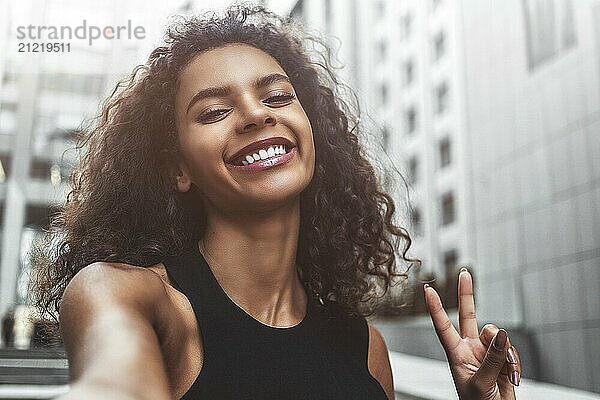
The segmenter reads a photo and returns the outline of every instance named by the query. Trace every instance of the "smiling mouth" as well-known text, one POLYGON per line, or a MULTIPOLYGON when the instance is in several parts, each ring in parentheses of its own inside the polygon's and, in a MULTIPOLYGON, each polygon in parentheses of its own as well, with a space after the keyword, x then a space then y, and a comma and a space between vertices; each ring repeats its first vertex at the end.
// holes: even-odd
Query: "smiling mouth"
POLYGON ((281 155, 288 154, 296 146, 291 146, 284 144, 278 145, 271 145, 264 148, 255 150, 236 158, 230 163, 237 166, 246 166, 252 164, 256 162, 270 159, 281 155))
POLYGON ((249 165, 255 162, 263 161, 273 157, 282 156, 290 152, 294 148, 296 147, 296 144, 286 137, 278 136, 274 136, 255 141, 243 147, 225 161, 228 165, 241 166, 249 165))

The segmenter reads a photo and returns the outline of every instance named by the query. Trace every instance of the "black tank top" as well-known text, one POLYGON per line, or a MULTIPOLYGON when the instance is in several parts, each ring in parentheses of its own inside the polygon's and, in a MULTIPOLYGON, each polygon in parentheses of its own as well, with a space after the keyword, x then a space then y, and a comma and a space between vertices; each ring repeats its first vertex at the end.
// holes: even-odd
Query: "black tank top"
POLYGON ((197 246, 193 245, 177 256, 163 260, 166 270, 176 287, 189 299, 199 324, 204 350, 204 362, 199 375, 189 390, 182 398, 186 400, 287 400, 350 399, 387 400, 387 396, 378 381, 371 376, 367 366, 368 344, 368 327, 365 318, 350 318, 335 310, 333 302, 323 304, 309 296, 306 315, 300 323, 292 327, 280 328, 271 327, 256 320, 231 300, 219 284, 197 246))

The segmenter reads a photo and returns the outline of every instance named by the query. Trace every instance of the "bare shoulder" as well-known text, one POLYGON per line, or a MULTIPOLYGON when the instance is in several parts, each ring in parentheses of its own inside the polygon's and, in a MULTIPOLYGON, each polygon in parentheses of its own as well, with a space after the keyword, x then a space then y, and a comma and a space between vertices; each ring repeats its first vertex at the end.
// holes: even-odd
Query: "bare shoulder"
POLYGON ((68 298, 73 295, 85 294, 89 298, 93 299, 99 296, 105 301, 102 302, 110 301, 114 298, 120 300, 125 300, 128 298, 139 298, 140 296, 150 302, 159 297, 164 287, 159 276, 146 268, 122 263, 95 262, 83 268, 72 278, 65 291, 63 300, 68 298), (107 298, 106 295, 113 295, 107 298))
POLYGON ((372 325, 368 323, 369 333, 368 360, 368 367, 369 371, 374 378, 377 379, 385 391, 389 399, 394 399, 394 387, 392 374, 387 347, 384 339, 380 332, 372 325))
POLYGON ((61 330, 64 336, 68 337, 71 331, 79 331, 82 325, 88 325, 105 316, 135 317, 147 320, 150 325, 157 326, 157 314, 163 309, 166 298, 164 284, 157 274, 143 267, 120 263, 95 262, 81 269, 71 280, 65 290, 61 300, 59 313, 61 330))
POLYGON ((164 308, 168 307, 165 287, 160 277, 155 273, 146 268, 122 263, 95 262, 81 269, 71 280, 67 286, 61 299, 59 312, 61 331, 65 340, 71 331, 79 331, 82 325, 92 324, 101 317, 121 317, 128 318, 134 316, 145 320, 152 326, 156 327, 161 325, 159 318, 163 313, 164 308))
POLYGON ((167 398, 169 390, 168 381, 164 367, 157 328, 168 304, 164 284, 157 274, 145 268, 126 264, 98 262, 84 267, 71 279, 62 297, 59 313, 61 333, 69 361, 70 380, 80 387, 97 387, 100 382, 111 382, 115 389, 144 398, 167 398))

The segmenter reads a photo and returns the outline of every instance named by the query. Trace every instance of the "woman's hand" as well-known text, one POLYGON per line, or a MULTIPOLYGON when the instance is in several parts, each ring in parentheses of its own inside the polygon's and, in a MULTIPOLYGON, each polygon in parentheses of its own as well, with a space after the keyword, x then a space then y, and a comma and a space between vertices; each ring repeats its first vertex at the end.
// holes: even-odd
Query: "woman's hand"
POLYGON ((439 339, 446 353, 452 376, 460 399, 465 400, 498 400, 515 399, 514 387, 520 383, 521 365, 517 351, 510 343, 506 331, 490 324, 484 326, 482 330, 478 332, 474 302, 472 278, 468 271, 464 267, 459 274, 458 293, 459 327, 460 335, 449 319, 435 290, 427 284, 424 288, 426 301, 428 310, 439 339))

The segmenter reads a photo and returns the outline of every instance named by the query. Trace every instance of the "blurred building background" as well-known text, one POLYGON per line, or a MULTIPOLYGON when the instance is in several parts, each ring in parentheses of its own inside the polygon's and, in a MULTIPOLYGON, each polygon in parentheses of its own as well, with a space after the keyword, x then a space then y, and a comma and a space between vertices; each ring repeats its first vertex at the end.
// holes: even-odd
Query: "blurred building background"
POLYGON ((0 33, 0 76, 0 210, 2 214, 0 258, 0 316, 11 306, 23 304, 26 296, 28 267, 27 254, 32 242, 48 225, 50 216, 64 201, 69 189, 68 176, 79 155, 75 148, 75 139, 83 123, 95 116, 100 102, 114 87, 117 81, 142 61, 142 53, 152 44, 131 40, 98 41, 92 47, 85 41, 72 41, 69 53, 21 53, 17 51, 19 42, 15 34, 17 26, 40 25, 81 25, 84 17, 90 20, 87 24, 127 24, 127 14, 151 27, 157 22, 156 27, 160 30, 164 24, 164 14, 149 14, 146 8, 140 7, 141 1, 124 3, 116 1, 86 3, 70 0, 48 0, 46 1, 2 2, 0 33))
MULTIPOLYGON (((521 351, 527 353, 526 376, 600 393, 600 344, 600 185, 600 2, 593 0, 510 0, 502 2, 435 0, 370 1, 300 0, 287 3, 289 14, 334 38, 330 43, 341 48, 337 55, 346 67, 342 74, 357 93, 374 125, 381 133, 381 142, 409 181, 411 194, 411 233, 417 238, 412 254, 424 260, 419 275, 434 276, 442 288, 454 283, 459 266, 469 266, 475 277, 478 314, 483 322, 491 321, 515 331, 521 351)), ((426 333, 419 318, 412 317, 382 324, 388 342, 406 352, 444 357, 427 349, 435 342, 426 333)))
MULTIPOLYGON (((478 315, 481 323, 492 322, 508 328, 525 361, 524 377, 600 393, 600 185, 600 3, 596 0, 509 0, 498 2, 471 0, 272 0, 261 2, 282 15, 290 15, 324 37, 337 51, 342 79, 357 93, 363 113, 360 120, 372 135, 364 139, 370 147, 383 148, 410 184, 407 191, 399 182, 389 187, 406 213, 399 216, 415 239, 411 254, 423 260, 423 266, 413 274, 412 307, 405 315, 376 319, 390 349, 408 355, 444 360, 443 353, 423 309, 419 281, 434 279, 448 309, 456 307, 456 276, 461 266, 469 266, 475 278, 478 315)), ((0 315, 24 302, 28 263, 27 249, 68 193, 67 175, 79 156, 72 146, 83 121, 94 115, 101 100, 134 65, 142 62, 159 38, 169 13, 206 8, 205 1, 195 0, 141 6, 141 2, 50 0, 39 2, 0 2, 0 137, 0 213, 2 222, 0 256, 0 315), (16 53, 15 26, 31 24, 81 24, 82 15, 95 24, 118 25, 130 20, 147 28, 147 41, 106 41, 72 50, 70 55, 16 53)))

